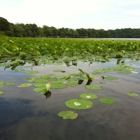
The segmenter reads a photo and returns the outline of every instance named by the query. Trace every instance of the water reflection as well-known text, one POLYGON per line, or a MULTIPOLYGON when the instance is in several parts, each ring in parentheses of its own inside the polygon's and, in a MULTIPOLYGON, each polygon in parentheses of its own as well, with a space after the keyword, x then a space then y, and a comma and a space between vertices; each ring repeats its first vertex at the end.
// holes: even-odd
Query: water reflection
POLYGON ((49 91, 48 91, 43 95, 47 98, 46 99, 50 98, 52 93, 49 91))
POLYGON ((15 123, 25 117, 30 116, 32 115, 31 110, 31 106, 30 106, 32 101, 31 100, 23 99, 7 98, 2 98, 1 96, 0 101, 0 128, 3 128, 7 126, 15 123))
MULTIPOLYGON (((102 90, 94 91, 85 89, 85 84, 90 85, 91 83, 100 84, 103 80, 100 75, 96 76, 101 78, 97 80, 78 80, 78 87, 68 87, 65 89, 52 89, 44 95, 34 92, 32 86, 26 89, 22 89, 15 86, 13 87, 4 87, 0 89, 0 90, 4 91, 4 95, 0 95, 0 140, 45 140, 43 139, 51 140, 94 140, 92 139, 101 140, 139 140, 140 136, 139 129, 140 131, 140 103, 139 105, 140 97, 140 93, 139 80, 140 74, 129 74, 107 73, 104 75, 114 76, 118 78, 117 82, 107 81, 106 80, 106 84, 102 84, 102 90), (69 110, 65 105, 65 101, 71 99, 75 98, 79 98, 80 94, 89 92, 94 93, 99 97, 91 102, 95 103, 94 104, 93 108, 86 110, 73 110, 80 115, 78 117, 76 120, 63 120, 57 116, 58 112, 65 110, 69 110), (102 97, 108 97, 116 99, 116 103, 112 105, 106 105, 99 103, 98 99, 102 97), (138 97, 134 98, 127 96, 127 91, 133 91, 138 93, 138 97)), ((71 65, 70 67, 49 65, 45 66, 34 66, 33 69, 39 71, 39 75, 52 73, 54 70, 61 69, 67 73, 65 74, 77 73, 79 66, 84 72, 92 73, 96 69, 104 67, 112 67, 118 63, 122 63, 123 59, 118 60, 116 59, 110 59, 110 62, 104 63, 98 62, 100 63, 94 62, 89 66, 89 62, 84 63, 79 61, 77 63, 77 67, 71 65)), ((17 72, 11 71, 8 67, 6 72, 0 69, 0 80, 6 79, 5 81, 9 79, 13 79, 17 85, 24 82, 23 78, 30 75, 17 72)), ((135 62, 125 61, 126 64, 130 64, 136 68, 139 73, 140 71, 140 62, 135 62)), ((27 68, 23 66, 24 70, 27 68)))

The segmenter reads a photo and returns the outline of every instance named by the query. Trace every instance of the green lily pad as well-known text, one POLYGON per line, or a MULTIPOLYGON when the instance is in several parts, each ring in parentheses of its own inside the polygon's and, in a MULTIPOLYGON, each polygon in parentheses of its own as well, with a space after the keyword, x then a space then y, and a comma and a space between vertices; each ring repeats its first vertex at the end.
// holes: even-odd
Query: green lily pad
POLYGON ((3 94, 2 90, 1 92, 0 90, 0 95, 3 94))
POLYGON ((65 103, 66 106, 73 109, 88 109, 92 107, 93 105, 93 103, 91 101, 83 99, 70 99, 72 100, 67 100, 65 103))
POLYGON ((42 94, 45 94, 47 91, 46 87, 40 87, 38 88, 37 88, 32 89, 36 92, 38 92, 42 94))
POLYGON ((64 73, 66 71, 62 70, 52 70, 55 72, 63 72, 64 73))
POLYGON ((78 114, 73 112, 74 111, 69 111, 65 110, 67 111, 62 111, 58 113, 58 116, 63 118, 64 119, 71 119, 72 120, 77 118, 78 116, 78 114))
POLYGON ((66 82, 63 80, 62 81, 60 80, 58 81, 51 81, 51 83, 56 84, 62 84, 66 82))
POLYGON ((138 96, 138 94, 133 92, 128 92, 128 95, 134 97, 138 96))
POLYGON ((96 85, 90 84, 92 85, 86 85, 86 88, 89 89, 93 90, 97 90, 101 89, 101 86, 97 85, 96 85))
POLYGON ((62 89, 67 87, 67 85, 65 84, 51 84, 51 89, 62 89))
POLYGON ((78 86, 79 84, 75 81, 70 81, 66 84, 68 84, 68 86, 78 86))
POLYGON ((84 93, 80 95, 81 98, 86 99, 93 99, 97 98, 97 95, 89 93, 84 93))
POLYGON ((37 83, 43 83, 44 81, 44 83, 48 81, 47 79, 37 78, 35 78, 35 80, 34 78, 32 82, 37 83))
POLYGON ((20 84, 18 87, 22 88, 29 87, 33 84, 27 83, 23 83, 25 84, 20 84))
POLYGON ((4 82, 2 81, 0 81, 0 86, 3 86, 4 84, 4 82))
POLYGON ((37 71, 27 71, 26 74, 37 74, 39 72, 37 71))
POLYGON ((118 78, 111 76, 102 76, 103 79, 110 80, 114 80, 118 79, 118 78))
POLYGON ((8 86, 12 86, 16 84, 13 82, 8 82, 3 85, 8 86))
POLYGON ((110 98, 100 98, 99 101, 100 102, 104 104, 112 104, 116 102, 114 99, 110 98))
POLYGON ((46 85, 46 83, 36 83, 32 86, 37 87, 45 87, 46 85))

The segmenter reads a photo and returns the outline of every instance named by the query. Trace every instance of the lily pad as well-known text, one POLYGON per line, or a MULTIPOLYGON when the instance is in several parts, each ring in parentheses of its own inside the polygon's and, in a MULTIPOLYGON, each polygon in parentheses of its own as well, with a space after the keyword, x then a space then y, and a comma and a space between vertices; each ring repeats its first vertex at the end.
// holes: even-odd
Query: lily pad
POLYGON ((65 84, 51 84, 51 89, 62 89, 67 87, 67 85, 65 84))
POLYGON ((3 85, 7 86, 12 86, 16 83, 12 82, 8 82, 3 85))
POLYGON ((67 100, 65 103, 66 106, 73 109, 88 109, 92 107, 93 105, 93 103, 91 101, 83 99, 70 99, 72 100, 67 100))
POLYGON ((62 70, 54 70, 54 72, 63 72, 64 73, 66 71, 62 70))
POLYGON ((65 110, 67 111, 62 111, 58 113, 58 116, 63 118, 64 119, 71 119, 72 120, 77 118, 78 116, 78 114, 73 112, 74 111, 69 111, 65 110))
POLYGON ((0 86, 3 86, 4 84, 4 82, 2 81, 0 81, 0 86))
POLYGON ((26 74, 37 74, 39 72, 37 71, 27 71, 26 74))
POLYGON ((23 83, 25 84, 20 84, 18 87, 22 88, 29 87, 33 84, 27 83, 23 83))
POLYGON ((42 93, 40 94, 45 94, 47 91, 46 87, 41 87, 39 88, 34 88, 34 91, 37 92, 42 93))
POLYGON ((68 86, 78 86, 79 84, 75 81, 70 81, 66 84, 68 84, 68 86))
POLYGON ((97 95, 89 93, 84 93, 80 95, 81 98, 86 99, 93 99, 97 98, 97 95))
POLYGON ((138 94, 133 92, 128 92, 128 95, 134 97, 138 96, 138 94))
POLYGON ((111 76, 102 76, 103 79, 110 80, 114 80, 118 79, 118 78, 111 76))
POLYGON ((2 90, 1 92, 0 90, 0 95, 3 94, 2 90))
POLYGON ((100 102, 104 104, 112 104, 116 102, 114 99, 110 98, 100 98, 99 101, 100 102))
POLYGON ((89 89, 93 90, 97 90, 101 89, 101 86, 97 85, 96 85, 90 84, 92 85, 86 85, 86 88, 89 89))
POLYGON ((45 87, 46 85, 46 83, 36 83, 32 86, 37 87, 45 87))

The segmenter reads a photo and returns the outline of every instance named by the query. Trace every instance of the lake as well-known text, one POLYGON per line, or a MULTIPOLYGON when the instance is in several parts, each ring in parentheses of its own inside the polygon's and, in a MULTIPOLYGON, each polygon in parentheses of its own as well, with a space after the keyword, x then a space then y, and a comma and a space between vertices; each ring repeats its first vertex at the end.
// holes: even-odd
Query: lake
POLYGON ((99 74, 91 74, 95 77, 91 84, 101 85, 99 86, 103 87, 99 90, 94 90, 86 89, 85 86, 89 81, 85 80, 77 86, 72 87, 68 86, 67 88, 61 89, 50 89, 51 95, 49 98, 41 94, 33 91, 33 86, 25 88, 19 88, 18 85, 24 83, 29 83, 22 78, 29 77, 33 77, 52 73, 58 75, 63 75, 68 74, 77 73, 79 68, 86 72, 91 73, 95 70, 97 70, 100 68, 109 68, 113 67, 117 65, 117 59, 110 59, 110 61, 104 63, 98 62, 94 62, 90 64, 87 62, 78 62, 77 66, 70 65, 68 68, 65 64, 61 65, 47 65, 33 66, 27 63, 23 66, 19 67, 24 69, 24 71, 16 72, 10 68, 4 68, 4 66, 0 66, 0 81, 10 82, 14 82, 16 84, 13 86, 4 86, 0 88, 0 91, 4 91, 0 96, 0 140, 68 140, 127 140, 139 140, 140 138, 140 79, 140 61, 133 61, 129 59, 125 59, 125 64, 135 68, 138 73, 125 74, 114 72, 110 72, 99 74), (95 99, 91 100, 93 107, 85 110, 77 110, 68 108, 65 104, 66 101, 72 99, 79 99, 81 93, 89 93, 96 94, 98 97, 95 99), (59 117, 58 118, 58 113, 64 110, 71 110, 78 113, 78 117, 73 120, 65 120, 59 117), (117 101, 113 104, 103 104, 99 102, 99 99, 106 97, 112 98, 117 101), (102 78, 102 76, 113 76, 119 78, 116 80, 107 80, 102 78), (128 96, 127 92, 135 92, 139 96, 135 97, 128 96), (24 72, 34 70, 40 72, 36 74, 27 74, 24 72), (54 70, 62 70, 66 73, 54 72, 54 70))

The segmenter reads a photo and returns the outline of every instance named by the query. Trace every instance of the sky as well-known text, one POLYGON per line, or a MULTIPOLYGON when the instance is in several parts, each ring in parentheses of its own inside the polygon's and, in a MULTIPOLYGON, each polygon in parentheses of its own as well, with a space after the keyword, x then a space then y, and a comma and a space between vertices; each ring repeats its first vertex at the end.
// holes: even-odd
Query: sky
POLYGON ((2 17, 6 19, 10 22, 15 24, 16 23, 22 23, 27 24, 31 23, 31 24, 35 23, 37 26, 42 27, 43 25, 52 26, 53 26, 57 28, 63 28, 61 27, 75 29, 82 28, 86 28, 102 29, 106 30, 110 29, 133 28, 140 28, 140 0, 0 0, 0 17, 2 17))

